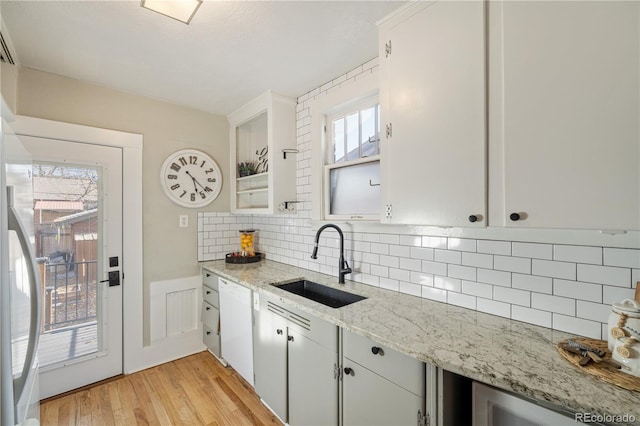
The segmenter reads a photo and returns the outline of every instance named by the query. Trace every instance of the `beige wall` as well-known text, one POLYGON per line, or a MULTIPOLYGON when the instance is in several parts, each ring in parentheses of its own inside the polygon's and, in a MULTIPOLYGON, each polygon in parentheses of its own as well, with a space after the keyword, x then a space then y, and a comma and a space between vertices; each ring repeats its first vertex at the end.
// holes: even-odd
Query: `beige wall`
MULTIPOLYGON (((159 172, 164 159, 174 151, 186 148, 200 149, 210 154, 222 168, 223 186, 219 198, 200 211, 216 212, 229 211, 229 193, 227 183, 229 175, 229 162, 228 125, 225 117, 163 102, 98 86, 81 81, 26 68, 19 68, 16 114, 103 128, 142 134, 144 139, 143 158, 143 231, 145 300, 148 302, 149 282, 199 275, 199 267, 197 263, 197 222, 196 211, 176 205, 166 197, 160 185, 159 172), (189 215, 189 228, 178 228, 178 217, 184 214, 189 215)), ((148 337, 148 303, 145 307, 145 336, 148 337)))
POLYGON ((0 63, 0 91, 4 100, 11 111, 15 112, 16 95, 17 85, 18 67, 7 63, 0 63))

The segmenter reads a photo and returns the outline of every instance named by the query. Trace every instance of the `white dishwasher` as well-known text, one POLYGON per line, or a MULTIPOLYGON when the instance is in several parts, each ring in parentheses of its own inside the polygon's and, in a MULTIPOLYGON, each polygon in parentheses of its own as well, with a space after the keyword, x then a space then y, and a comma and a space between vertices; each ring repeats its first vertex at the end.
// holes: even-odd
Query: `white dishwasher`
POLYGON ((254 387, 253 361, 252 312, 252 291, 248 288, 219 277, 220 327, 220 333, 222 358, 238 372, 250 385, 254 387))

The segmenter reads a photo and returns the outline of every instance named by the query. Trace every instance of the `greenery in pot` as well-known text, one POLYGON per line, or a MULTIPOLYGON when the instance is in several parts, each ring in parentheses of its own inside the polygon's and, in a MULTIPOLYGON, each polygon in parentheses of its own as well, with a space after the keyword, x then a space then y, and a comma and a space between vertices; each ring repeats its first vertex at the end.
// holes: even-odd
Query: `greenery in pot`
POLYGON ((242 177, 252 175, 256 173, 256 166, 254 162, 242 162, 238 164, 238 172, 240 177, 242 177))

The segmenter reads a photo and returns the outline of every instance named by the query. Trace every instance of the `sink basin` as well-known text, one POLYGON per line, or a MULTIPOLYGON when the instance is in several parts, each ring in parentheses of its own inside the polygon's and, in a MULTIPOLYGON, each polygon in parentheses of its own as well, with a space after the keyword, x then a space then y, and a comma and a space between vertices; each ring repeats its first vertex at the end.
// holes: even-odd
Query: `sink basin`
POLYGON ((333 308, 339 308, 361 300, 366 299, 366 297, 361 296, 313 282, 305 280, 301 280, 283 284, 276 284, 276 286, 284 290, 323 304, 333 308))

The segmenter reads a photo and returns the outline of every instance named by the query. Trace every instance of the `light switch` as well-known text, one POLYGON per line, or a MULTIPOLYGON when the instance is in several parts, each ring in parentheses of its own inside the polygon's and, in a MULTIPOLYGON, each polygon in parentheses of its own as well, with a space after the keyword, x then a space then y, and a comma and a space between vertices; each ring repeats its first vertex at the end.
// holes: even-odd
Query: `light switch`
POLYGON ((180 215, 179 218, 179 227, 184 228, 188 227, 188 215, 180 215))

